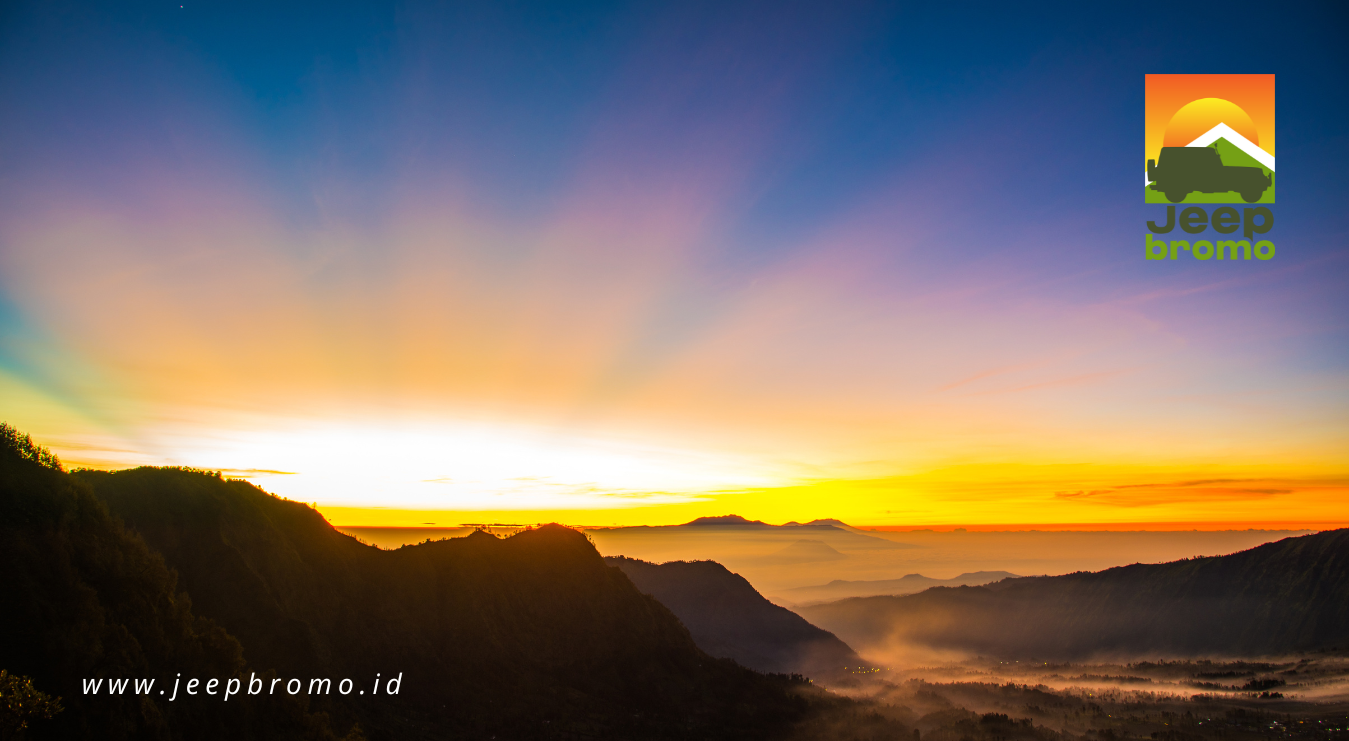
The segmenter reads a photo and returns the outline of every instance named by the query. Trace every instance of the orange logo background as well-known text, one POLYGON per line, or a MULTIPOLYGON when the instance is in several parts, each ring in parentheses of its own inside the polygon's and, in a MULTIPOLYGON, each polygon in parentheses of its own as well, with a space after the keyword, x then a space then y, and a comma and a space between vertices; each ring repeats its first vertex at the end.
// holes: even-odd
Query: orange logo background
POLYGON ((1150 74, 1145 76, 1145 160, 1157 158, 1162 146, 1185 146, 1218 123, 1225 123, 1271 155, 1275 155, 1275 74, 1150 74))

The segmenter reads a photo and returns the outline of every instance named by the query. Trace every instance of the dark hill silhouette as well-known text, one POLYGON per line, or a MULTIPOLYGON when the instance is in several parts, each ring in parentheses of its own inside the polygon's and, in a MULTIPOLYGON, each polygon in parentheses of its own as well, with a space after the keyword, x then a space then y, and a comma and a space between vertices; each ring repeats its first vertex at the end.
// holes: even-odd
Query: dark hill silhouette
POLYGON ((843 677, 845 667, 856 668, 864 662, 844 643, 832 634, 813 625, 798 615, 765 599, 748 581, 713 561, 678 561, 659 564, 618 556, 604 559, 621 569, 641 591, 654 597, 671 610, 689 630, 698 646, 711 655, 734 659, 742 665, 764 672, 798 673, 826 680, 843 677))
POLYGON ((400 695, 373 700, 333 695, 312 699, 312 707, 329 712, 338 724, 358 720, 372 738, 442 737, 448 728, 467 738, 668 738, 762 738, 779 736, 808 709, 803 686, 787 677, 766 677, 703 653, 674 616, 656 600, 640 593, 620 570, 608 566, 581 532, 549 525, 503 539, 484 533, 382 551, 338 532, 309 506, 275 497, 247 483, 187 470, 143 468, 113 473, 82 471, 73 476, 91 487, 177 571, 196 608, 240 638, 249 665, 276 669, 281 676, 353 678, 369 686, 378 671, 386 678, 403 673, 400 695))
POLYGON ((834 580, 826 584, 782 590, 778 595, 796 605, 831 601, 852 597, 913 594, 935 586, 979 586, 1011 578, 1019 578, 1018 575, 1003 571, 980 571, 964 573, 949 579, 936 579, 917 574, 910 574, 897 579, 875 580, 834 580))
POLYGON ((160 739, 189 737, 211 739, 266 738, 336 739, 325 716, 306 714, 300 702, 288 696, 262 699, 246 704, 168 702, 164 697, 131 694, 84 696, 81 679, 160 677, 152 692, 179 671, 188 677, 229 677, 246 670, 239 642, 212 620, 199 616, 164 562, 140 538, 116 521, 87 485, 62 471, 58 460, 6 425, 0 425, 0 560, 5 578, 0 623, 0 668, 33 678, 36 689, 60 697, 65 709, 49 721, 38 721, 29 731, 30 738, 160 739))
POLYGON ((1151 565, 1137 564, 1099 572, 1013 579, 982 587, 932 588, 918 594, 894 597, 860 597, 797 609, 804 617, 836 634, 863 653, 901 645, 913 645, 1013 658, 1074 659, 1115 656, 1262 656, 1349 646, 1349 530, 1336 530, 1277 541, 1235 554, 1151 565))
POLYGON ((796 541, 777 551, 759 558, 758 562, 776 564, 786 564, 809 563, 844 559, 848 557, 821 540, 806 539, 796 541))

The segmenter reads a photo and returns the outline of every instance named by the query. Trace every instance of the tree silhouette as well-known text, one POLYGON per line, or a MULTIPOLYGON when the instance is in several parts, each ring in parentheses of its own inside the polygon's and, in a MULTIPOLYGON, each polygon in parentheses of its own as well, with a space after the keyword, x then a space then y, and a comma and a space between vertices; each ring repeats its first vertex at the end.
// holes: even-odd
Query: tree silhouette
POLYGON ((59 697, 54 699, 34 687, 30 677, 11 674, 5 670, 0 670, 0 739, 18 738, 32 720, 49 719, 63 710, 59 697))

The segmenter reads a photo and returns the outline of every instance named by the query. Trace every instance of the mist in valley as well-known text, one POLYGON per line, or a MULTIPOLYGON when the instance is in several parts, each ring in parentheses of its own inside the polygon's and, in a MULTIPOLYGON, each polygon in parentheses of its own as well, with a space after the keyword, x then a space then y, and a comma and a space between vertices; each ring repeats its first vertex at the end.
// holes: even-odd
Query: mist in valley
POLYGON ((870 532, 838 524, 830 527, 704 526, 591 530, 591 537, 602 552, 623 551, 653 561, 714 559, 748 580, 768 597, 846 642, 862 660, 844 671, 815 677, 816 684, 863 702, 875 715, 873 732, 854 712, 833 726, 813 728, 814 737, 887 738, 897 723, 932 741, 1008 741, 1012 739, 1076 739, 1096 741, 1142 738, 1169 741, 1284 737, 1330 739, 1349 726, 1349 621, 1344 621, 1343 533, 1304 538, 1305 532, 1253 531, 1181 532, 870 532), (784 557, 813 551, 829 558, 788 563, 784 557), (1055 575, 1059 578, 1005 578, 1006 573, 1055 575))
POLYGON ((1074 739, 1112 741, 1129 738, 1199 741, 1203 739, 1338 738, 1349 728, 1349 656, 1326 652, 1261 660, 1248 659, 1144 660, 1098 663, 1007 661, 986 658, 928 655, 930 663, 919 662, 922 651, 899 651, 886 658, 898 663, 859 672, 853 685, 834 687, 834 691, 862 699, 914 728, 922 739, 933 741, 1005 741, 1009 739, 1074 739))

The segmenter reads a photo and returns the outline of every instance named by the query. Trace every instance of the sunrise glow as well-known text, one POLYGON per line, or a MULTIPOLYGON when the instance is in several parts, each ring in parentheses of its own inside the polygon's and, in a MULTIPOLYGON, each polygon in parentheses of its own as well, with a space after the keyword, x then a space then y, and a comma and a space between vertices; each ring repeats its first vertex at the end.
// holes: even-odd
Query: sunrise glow
MULTIPOLYGON (((1349 519, 1349 397, 1346 393, 1339 228, 1311 212, 1292 222, 1276 263, 1149 268, 1140 257, 1141 213, 1109 170, 1137 145, 1142 73, 1101 84, 1027 58, 987 87, 898 45, 872 49, 914 78, 849 57, 862 26, 790 22, 757 35, 703 34, 673 7, 619 41, 582 24, 541 60, 505 63, 490 48, 534 48, 533 31, 503 24, 499 39, 449 57, 434 24, 391 15, 367 56, 341 57, 320 75, 302 54, 257 60, 163 36, 126 37, 91 20, 77 33, 40 14, 31 19, 32 63, 6 66, 10 108, 0 139, 20 143, 5 160, 0 215, 0 386, 4 418, 76 466, 182 465, 217 470, 320 508, 342 525, 561 520, 576 523, 666 523, 731 512, 776 522, 836 517, 860 524, 1234 522, 1349 519), (125 68, 113 84, 94 85, 108 58, 125 68), (855 79, 856 88, 818 87, 817 79, 855 79), (466 69, 512 85, 469 84, 466 69), (1080 101, 1086 88, 1105 90, 1099 104, 1080 101)), ((1234 89, 1197 104, 1180 88, 1165 120, 1147 122, 1150 147, 1222 120, 1273 153, 1273 117, 1234 89)))

